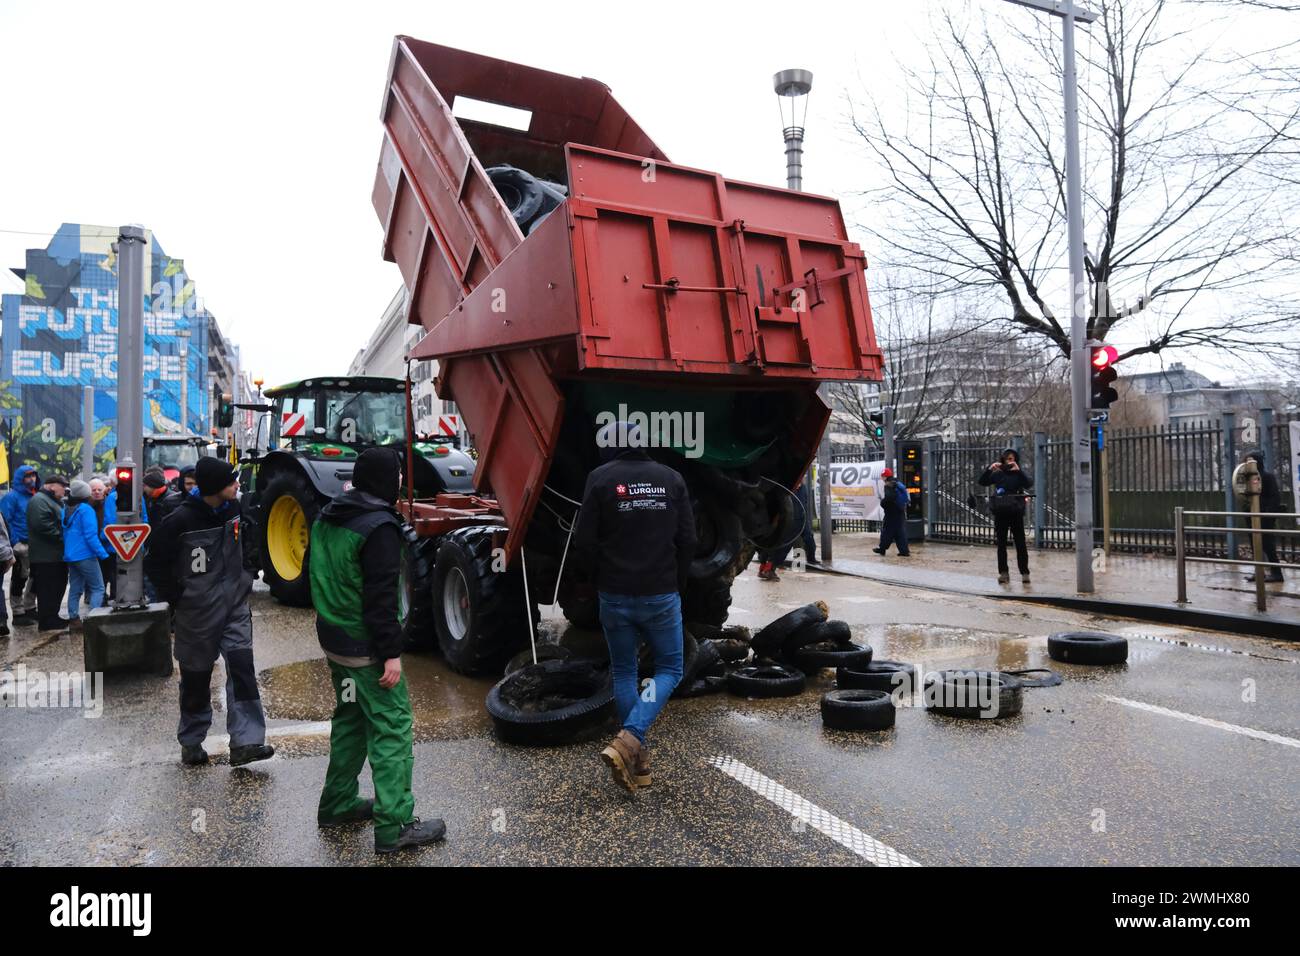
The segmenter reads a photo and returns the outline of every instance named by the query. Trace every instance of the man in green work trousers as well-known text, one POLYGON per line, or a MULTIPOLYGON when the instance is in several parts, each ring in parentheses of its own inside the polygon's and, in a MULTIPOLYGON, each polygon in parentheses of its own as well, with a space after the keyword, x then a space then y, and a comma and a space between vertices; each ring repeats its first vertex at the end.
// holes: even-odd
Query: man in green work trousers
POLYGON ((414 816, 412 712, 400 659, 404 641, 397 611, 402 542, 401 520, 394 508, 401 481, 400 457, 392 448, 370 448, 357 458, 351 488, 327 504, 310 530, 310 575, 318 638, 328 660, 336 697, 327 775, 318 810, 318 825, 328 827, 374 819, 376 853, 390 853, 443 840, 446 826, 441 819, 422 821, 414 816), (368 757, 376 795, 373 801, 360 798, 357 779, 368 757))

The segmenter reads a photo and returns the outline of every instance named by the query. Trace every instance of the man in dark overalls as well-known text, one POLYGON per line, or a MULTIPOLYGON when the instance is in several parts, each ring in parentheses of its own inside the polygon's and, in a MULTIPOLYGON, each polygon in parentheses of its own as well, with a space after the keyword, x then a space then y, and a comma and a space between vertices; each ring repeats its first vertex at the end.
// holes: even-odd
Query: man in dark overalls
POLYGON ((145 568, 174 612, 175 656, 181 669, 179 738, 183 764, 205 765, 209 758, 202 745, 212 721, 209 684, 218 655, 225 660, 227 729, 230 737, 230 765, 236 766, 271 757, 275 749, 265 744, 266 723, 257 684, 253 659, 251 613, 248 601, 253 577, 243 564, 237 475, 227 461, 204 457, 196 467, 197 492, 187 498, 153 533, 145 568))

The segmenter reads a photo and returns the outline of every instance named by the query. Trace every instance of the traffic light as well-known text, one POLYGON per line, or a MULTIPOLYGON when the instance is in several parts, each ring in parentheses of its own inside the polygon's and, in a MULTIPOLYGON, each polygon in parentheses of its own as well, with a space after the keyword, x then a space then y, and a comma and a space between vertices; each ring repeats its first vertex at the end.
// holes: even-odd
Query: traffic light
POLYGON ((884 413, 880 410, 869 412, 870 421, 873 423, 870 428, 870 434, 878 441, 882 441, 884 437, 884 413))
POLYGON ((231 394, 218 391, 216 396, 217 402, 217 408, 216 423, 219 428, 229 428, 233 426, 234 420, 234 411, 233 398, 231 394))
POLYGON ((1116 347, 1102 344, 1091 347, 1090 360, 1090 408, 1094 410, 1106 410, 1119 396, 1113 385, 1117 378, 1117 372, 1114 366, 1118 359, 1116 347))
POLYGON ((122 512, 135 511, 134 486, 134 468, 130 466, 118 466, 115 472, 117 500, 118 509, 122 512))

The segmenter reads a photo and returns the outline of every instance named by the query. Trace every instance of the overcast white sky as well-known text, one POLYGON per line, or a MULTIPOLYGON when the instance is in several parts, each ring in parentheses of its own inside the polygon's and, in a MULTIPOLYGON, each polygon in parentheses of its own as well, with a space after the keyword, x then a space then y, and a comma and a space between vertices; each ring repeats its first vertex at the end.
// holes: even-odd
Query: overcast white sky
POLYGON ((7 271, 65 221, 107 225, 137 222, 152 228, 168 254, 183 258, 204 302, 243 351, 245 368, 271 383, 342 370, 366 341, 400 280, 397 267, 380 259, 381 228, 369 201, 381 135, 378 115, 392 39, 398 32, 551 70, 601 79, 672 160, 752 181, 784 185, 784 154, 771 75, 780 68, 805 67, 816 74, 808 120, 805 189, 838 196, 863 188, 864 162, 843 131, 843 93, 889 97, 900 86, 896 60, 916 55, 936 7, 1034 17, 999 0, 863 0, 853 3, 558 2, 509 2, 196 3, 0 2, 0 267, 0 292, 21 292, 22 284, 7 271))

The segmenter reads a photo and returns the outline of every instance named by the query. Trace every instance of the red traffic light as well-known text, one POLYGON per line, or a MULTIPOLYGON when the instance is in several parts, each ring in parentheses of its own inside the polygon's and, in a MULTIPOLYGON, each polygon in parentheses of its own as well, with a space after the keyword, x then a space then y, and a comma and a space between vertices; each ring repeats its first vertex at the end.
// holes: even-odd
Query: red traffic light
POLYGON ((132 470, 125 468, 118 468, 116 475, 117 482, 127 482, 131 480, 132 476, 132 470))
POLYGON ((1103 369, 1114 363, 1118 360, 1118 353, 1115 347, 1107 345, 1102 345, 1094 348, 1092 353, 1091 362, 1094 368, 1099 369, 1103 369))

